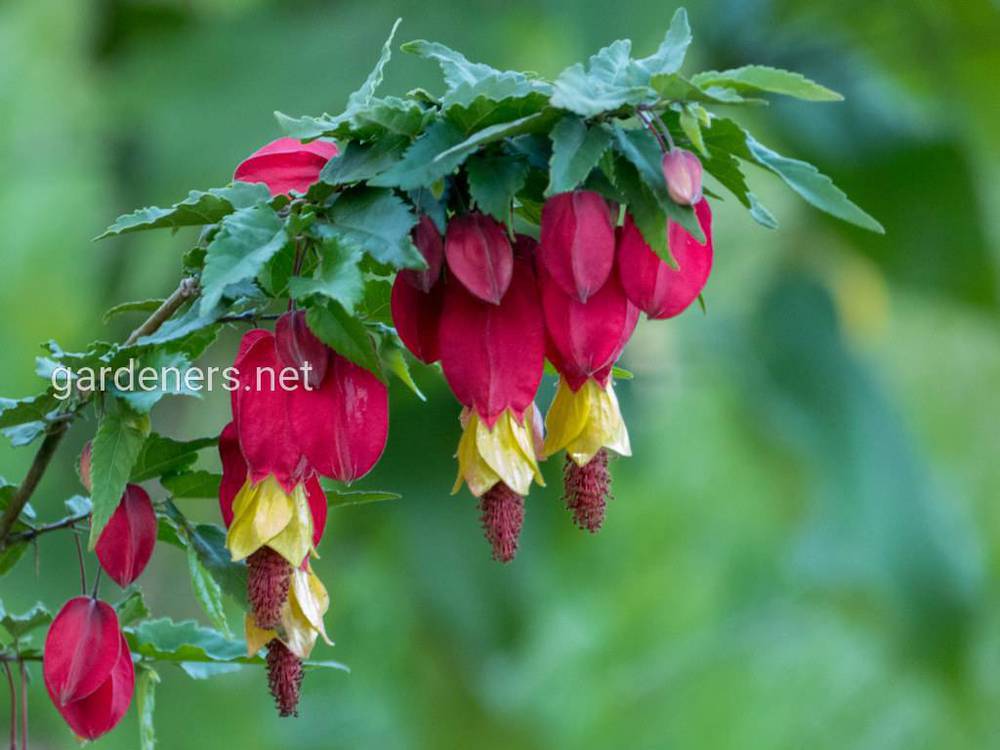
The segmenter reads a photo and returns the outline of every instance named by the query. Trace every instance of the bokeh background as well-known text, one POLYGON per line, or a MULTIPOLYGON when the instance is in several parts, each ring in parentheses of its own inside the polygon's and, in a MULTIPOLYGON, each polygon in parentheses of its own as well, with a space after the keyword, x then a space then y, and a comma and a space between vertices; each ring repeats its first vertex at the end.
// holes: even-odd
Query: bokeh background
MULTIPOLYGON (((755 173, 752 187, 782 223, 778 231, 763 230, 731 199, 715 209, 716 270, 707 290, 707 316, 695 308, 673 322, 641 324, 624 362, 637 376, 619 389, 636 456, 614 463, 615 497, 604 529, 594 538, 575 529, 560 501, 558 465, 546 468, 551 487, 531 494, 520 554, 507 568, 491 563, 470 496, 450 497, 458 409, 433 371, 418 372, 428 404, 394 386, 390 445, 365 487, 401 492, 403 500, 335 511, 317 568, 333 595, 328 627, 338 645, 315 655, 347 662, 354 672, 309 673, 299 720, 278 720, 258 669, 195 682, 169 665, 160 669, 156 724, 164 748, 711 748, 982 748, 1000 746, 1000 294, 1000 114, 995 91, 1000 59, 1000 6, 988 0, 687 0, 695 37, 686 70, 764 63, 797 69, 847 95, 845 104, 782 103, 740 115, 764 142, 820 165, 887 228, 883 238, 835 222, 802 203, 770 176, 755 173)), ((189 235, 146 234, 90 243, 114 216, 141 205, 165 205, 198 188, 225 184, 239 159, 279 133, 270 112, 334 112, 367 73, 395 16, 403 16, 400 40, 432 37, 493 65, 553 74, 616 38, 631 37, 641 52, 658 43, 675 8, 662 2, 582 3, 571 0, 423 0, 419 2, 212 0, 8 0, 0 3, 0 392, 9 397, 38 392, 32 358, 50 337, 71 350, 94 338, 121 338, 136 321, 101 322, 102 311, 122 300, 164 295, 173 289, 189 235)), ((0 585, 7 611, 20 611, 40 599, 55 605, 76 592, 74 551, 67 535, 51 534, 0 585)), ((200 618, 181 552, 162 546, 141 582, 155 614, 200 618)), ((183 439, 213 433, 226 421, 227 395, 217 392, 202 400, 168 398, 153 413, 157 430, 183 439)), ((59 517, 63 499, 81 491, 72 465, 92 423, 76 427, 33 503, 42 517, 59 517)), ((36 671, 31 696, 33 748, 73 748, 76 744, 48 702, 36 671)), ((397 55, 389 69, 385 91, 440 87, 434 65, 397 55)), ((17 482, 30 459, 30 449, 0 448, 0 474, 17 482)), ((102 748, 137 747, 135 708, 102 748)), ((236 331, 215 348, 210 364, 233 356, 236 331)), ((212 503, 187 502, 186 512, 214 521, 212 503)))

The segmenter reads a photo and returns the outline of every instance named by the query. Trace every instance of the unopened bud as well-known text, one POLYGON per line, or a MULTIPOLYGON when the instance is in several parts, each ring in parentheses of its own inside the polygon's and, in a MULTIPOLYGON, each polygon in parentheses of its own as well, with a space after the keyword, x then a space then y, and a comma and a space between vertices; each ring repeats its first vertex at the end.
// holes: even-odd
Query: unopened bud
POLYGON ((702 199, 702 165, 696 155, 689 151, 678 148, 674 148, 664 154, 662 161, 662 169, 670 197, 676 203, 680 205, 694 205, 702 199))

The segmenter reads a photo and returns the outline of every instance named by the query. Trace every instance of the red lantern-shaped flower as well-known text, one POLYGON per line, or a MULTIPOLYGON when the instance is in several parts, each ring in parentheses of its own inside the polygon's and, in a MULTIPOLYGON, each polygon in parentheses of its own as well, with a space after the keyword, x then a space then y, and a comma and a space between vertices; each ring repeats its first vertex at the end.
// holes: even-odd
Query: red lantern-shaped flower
POLYGON ((129 647, 120 629, 113 607, 94 598, 80 596, 66 603, 51 624, 44 647, 43 676, 48 693, 57 710, 73 731, 82 739, 93 740, 114 728, 128 710, 134 690, 134 670, 129 647))
POLYGON ((668 220, 668 235, 669 249, 679 268, 673 268, 655 254, 645 241, 631 217, 627 216, 618 244, 618 268, 622 285, 630 300, 652 319, 663 319, 673 317, 684 311, 702 292, 711 272, 713 260, 713 250, 711 230, 711 211, 707 201, 703 199, 695 207, 695 213, 706 240, 703 245, 678 224, 668 220))
POLYGON ((124 588, 139 577, 151 558, 157 538, 158 522, 150 497, 141 486, 128 484, 120 502, 98 539, 95 550, 102 567, 114 581, 124 588))
POLYGON ((266 184, 272 195, 286 194, 292 191, 304 194, 319 178, 320 172, 329 160, 338 154, 337 146, 331 142, 318 140, 305 144, 293 138, 282 137, 259 149, 238 165, 234 173, 234 180, 266 184))
POLYGON ((425 271, 403 270, 398 273, 391 291, 391 314, 399 337, 410 352, 423 363, 431 364, 439 359, 438 329, 443 302, 444 283, 441 279, 444 251, 443 239, 431 219, 424 214, 412 232, 413 241, 429 266, 425 271))
POLYGON ((511 281, 513 256, 512 248, 503 227, 493 218, 477 212, 473 212, 452 218, 448 225, 445 242, 445 254, 449 270, 468 291, 481 300, 497 305, 504 296, 511 281))
POLYGON ((576 191, 557 195, 547 200, 542 212, 539 260, 552 280, 567 294, 583 302, 604 286, 613 265, 615 249, 615 232, 609 207, 602 195, 589 191, 576 191))
POLYGON ((638 311, 625 296, 616 274, 612 273, 603 287, 584 304, 568 294, 543 270, 539 276, 547 336, 547 354, 560 376, 556 395, 547 415, 544 454, 548 456, 565 449, 568 455, 564 474, 567 503, 580 527, 595 532, 601 527, 610 486, 607 449, 622 455, 631 455, 628 434, 618 406, 611 379, 611 370, 636 326, 638 311))
POLYGON ((533 401, 544 369, 544 332, 534 273, 528 260, 520 258, 513 261, 511 281, 498 305, 481 300, 452 277, 447 280, 440 329, 441 368, 451 389, 463 406, 463 433, 458 449, 459 470, 454 493, 465 483, 480 502, 484 528, 496 559, 505 562, 513 558, 523 518, 523 496, 527 494, 533 479, 543 485, 535 454, 533 401))

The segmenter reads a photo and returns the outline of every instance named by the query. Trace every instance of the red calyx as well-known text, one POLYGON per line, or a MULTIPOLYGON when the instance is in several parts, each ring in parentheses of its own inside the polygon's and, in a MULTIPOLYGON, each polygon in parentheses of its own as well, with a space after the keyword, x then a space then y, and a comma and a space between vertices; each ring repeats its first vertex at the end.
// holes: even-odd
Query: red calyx
POLYGON ((453 218, 448 224, 445 242, 445 255, 449 270, 475 297, 497 306, 504 296, 511 281, 513 265, 513 252, 504 228, 492 218, 478 212, 474 212, 453 218))
POLYGON ((278 318, 275 327, 275 343, 278 356, 284 366, 298 371, 300 379, 311 389, 318 388, 325 376, 328 364, 330 350, 308 328, 305 311, 297 310, 288 312, 278 318))
POLYGON ((158 524, 154 508, 149 496, 142 487, 129 483, 118 506, 102 532, 95 547, 96 554, 103 569, 121 587, 126 587, 139 577, 151 558, 157 538, 158 524))
POLYGON ((603 197, 593 191, 575 191, 554 196, 546 201, 542 211, 539 259, 554 282, 566 293, 580 302, 586 302, 590 296, 603 287, 612 269, 614 259, 615 233, 608 204, 603 197))
POLYGON ((293 190, 304 194, 311 185, 318 181, 320 173, 328 161, 339 153, 336 145, 330 142, 317 140, 309 143, 303 143, 293 138, 282 137, 259 149, 238 165, 234 173, 234 181, 265 183, 272 195, 286 194, 293 190))
POLYGON ((401 270, 398 275, 415 289, 427 294, 440 278, 444 259, 444 241, 433 220, 428 215, 421 215, 417 224, 411 232, 411 238, 427 264, 427 268, 421 271, 408 269, 401 270))
POLYGON ((444 298, 444 283, 439 281, 426 292, 422 291, 404 277, 401 270, 394 282, 391 294, 391 312, 394 325, 402 342, 415 357, 426 364, 430 364, 440 359, 439 340, 439 327, 444 298))

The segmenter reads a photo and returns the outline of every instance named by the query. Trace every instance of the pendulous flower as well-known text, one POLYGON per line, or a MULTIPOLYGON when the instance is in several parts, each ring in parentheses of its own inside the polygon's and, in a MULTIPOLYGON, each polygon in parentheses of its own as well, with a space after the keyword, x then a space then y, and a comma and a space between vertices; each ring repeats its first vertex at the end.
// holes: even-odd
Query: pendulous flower
POLYGON ((566 294, 543 269, 539 278, 547 335, 547 356, 560 375, 556 394, 545 420, 546 429, 543 450, 546 457, 565 449, 567 456, 564 475, 565 501, 579 527, 595 532, 601 527, 610 490, 610 476, 607 469, 608 449, 624 457, 631 454, 628 435, 613 388, 611 370, 637 324, 638 311, 628 300, 615 273, 610 274, 604 286, 584 304, 566 294))
POLYGON ((338 154, 338 147, 330 141, 317 140, 307 143, 288 137, 282 137, 260 148, 238 165, 234 173, 234 180, 266 184, 272 196, 293 192, 304 193, 319 179, 320 172, 329 160, 338 154))
POLYGON ((662 170, 670 198, 679 205, 694 205, 702 200, 703 194, 702 180, 703 170, 701 162, 696 155, 689 151, 674 147, 664 154, 662 160, 662 170))
POLYGON ((95 551, 102 568, 118 585, 124 588, 136 580, 141 574, 151 558, 157 538, 158 524, 155 511, 149 496, 143 488, 134 484, 128 484, 120 502, 98 539, 95 551))
POLYGON ((543 485, 535 454, 533 400, 542 376, 544 361, 544 331, 534 272, 527 258, 514 259, 510 285, 498 305, 482 301, 453 279, 448 279, 440 325, 440 349, 442 369, 451 389, 463 407, 463 433, 458 446, 458 475, 453 492, 457 492, 464 482, 479 500, 483 523, 496 560, 508 562, 514 555, 523 517, 523 496, 527 494, 533 479, 543 485))
POLYGON ((427 263, 427 269, 420 271, 404 269, 398 273, 392 288, 390 304, 393 323, 402 342, 415 357, 428 365, 439 359, 438 330, 443 301, 444 284, 441 278, 444 259, 444 249, 443 240, 432 220, 424 214, 412 232, 413 241, 427 263))
POLYGON ((713 248, 711 230, 711 210, 706 199, 695 204, 695 214, 706 239, 703 245, 677 223, 668 220, 668 240, 670 251, 678 266, 673 268, 655 254, 645 241, 630 215, 626 219, 618 244, 618 273, 625 292, 631 302, 653 319, 665 319, 678 315, 698 298, 705 286, 711 272, 713 260, 713 248))
POLYGON ((603 287, 612 269, 615 253, 615 232, 608 204, 602 196, 592 191, 574 191, 555 195, 546 201, 542 210, 539 260, 550 276, 566 294, 573 295, 579 302, 586 302, 589 297, 603 287))
POLYGON ((85 740, 94 740, 114 728, 128 710, 134 690, 134 669, 129 647, 121 631, 115 610, 106 603, 91 597, 80 596, 69 600, 53 620, 46 638, 43 656, 43 676, 47 691, 55 707, 76 735, 85 740))
POLYGON ((452 218, 448 225, 445 240, 445 254, 449 271, 474 297, 497 306, 505 294, 511 282, 513 266, 513 251, 503 226, 494 219, 479 212, 472 212, 452 218))

